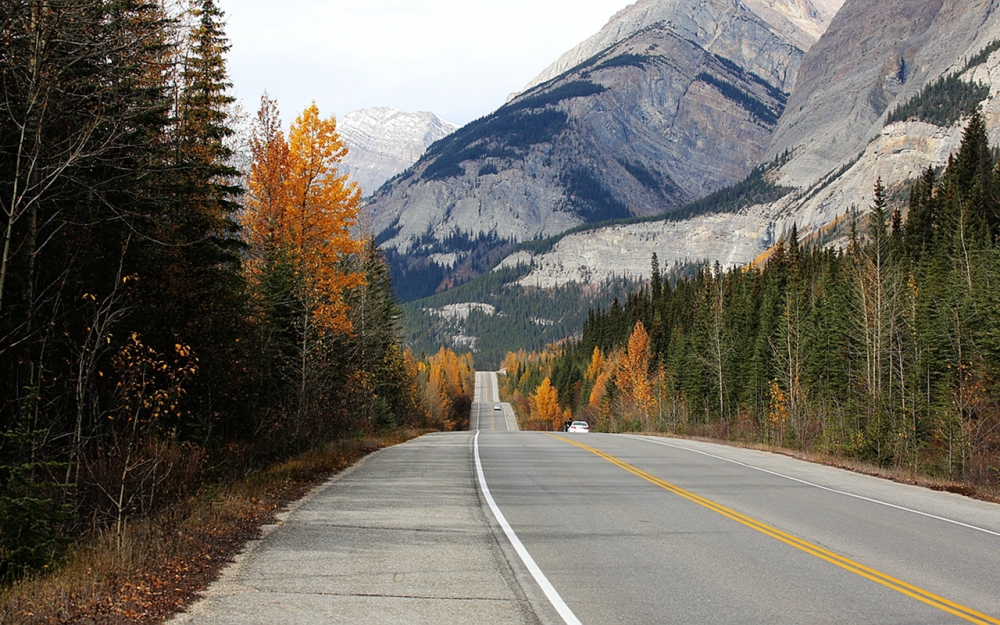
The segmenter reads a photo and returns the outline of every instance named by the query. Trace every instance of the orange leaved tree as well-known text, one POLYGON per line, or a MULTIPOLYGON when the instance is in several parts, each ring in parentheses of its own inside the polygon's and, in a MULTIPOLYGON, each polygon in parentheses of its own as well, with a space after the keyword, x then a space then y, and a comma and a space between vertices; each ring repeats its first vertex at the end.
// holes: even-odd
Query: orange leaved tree
POLYGON ((421 387, 422 404, 428 419, 426 425, 446 430, 451 430, 468 427, 468 419, 473 397, 473 382, 475 374, 471 354, 459 355, 442 346, 437 354, 420 363, 418 381, 421 387))
POLYGON ((354 183, 348 183, 347 175, 338 175, 338 163, 347 155, 347 148, 337 133, 335 118, 322 119, 314 102, 292 124, 289 136, 289 164, 286 182, 289 203, 286 218, 287 241, 302 289, 301 296, 318 333, 332 330, 346 332, 351 329, 342 295, 344 290, 362 284, 362 275, 345 273, 341 268, 341 260, 345 255, 361 252, 362 242, 351 237, 350 229, 356 221, 360 191, 354 183))
POLYGON ((637 321, 628 342, 627 349, 620 359, 616 377, 618 388, 622 391, 623 399, 627 402, 626 411, 640 418, 644 427, 648 424, 648 420, 653 407, 652 385, 649 376, 649 367, 651 356, 649 337, 644 325, 641 321, 637 321))
POLYGON ((363 284, 362 274, 345 270, 345 259, 361 251, 363 243, 352 237, 350 229, 356 221, 360 191, 337 168, 348 151, 336 131, 335 118, 322 119, 313 103, 293 122, 286 142, 275 102, 264 95, 251 142, 252 159, 241 221, 248 250, 246 268, 257 300, 262 345, 277 366, 277 386, 291 392, 295 405, 286 407, 285 416, 293 416, 297 434, 304 434, 310 423, 322 417, 324 389, 329 388, 331 336, 352 332, 344 297, 345 291, 363 284))

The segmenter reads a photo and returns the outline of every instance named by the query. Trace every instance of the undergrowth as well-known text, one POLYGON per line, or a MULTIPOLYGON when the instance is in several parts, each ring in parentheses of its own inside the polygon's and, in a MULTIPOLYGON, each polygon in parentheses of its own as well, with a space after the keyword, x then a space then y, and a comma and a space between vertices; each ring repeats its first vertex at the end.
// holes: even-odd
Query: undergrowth
POLYGON ((0 591, 0 624, 82 623, 157 623, 188 606, 250 540, 260 535, 261 527, 275 521, 275 514, 335 473, 345 469, 368 453, 415 437, 421 433, 406 429, 374 439, 338 441, 309 451, 237 481, 206 487, 189 500, 148 519, 134 522, 127 528, 120 545, 114 531, 83 539, 73 548, 67 562, 57 570, 20 581, 0 591))

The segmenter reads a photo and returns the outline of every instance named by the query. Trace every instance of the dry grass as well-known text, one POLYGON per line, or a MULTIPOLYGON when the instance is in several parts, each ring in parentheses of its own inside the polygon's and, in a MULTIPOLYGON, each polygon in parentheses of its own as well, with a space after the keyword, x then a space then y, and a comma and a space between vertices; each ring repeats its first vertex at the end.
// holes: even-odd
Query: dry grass
POLYGON ((0 592, 0 624, 97 623, 158 623, 187 606, 218 575, 222 569, 284 506, 302 496, 333 473, 340 471, 370 452, 417 436, 423 432, 405 431, 380 439, 342 441, 308 452, 235 483, 217 486, 182 504, 148 519, 132 522, 120 544, 113 532, 80 542, 64 565, 50 574, 20 582, 0 592))
MULTIPOLYGON (((690 435, 691 439, 718 444, 753 449, 775 453, 822 465, 830 466, 901 483, 919 486, 934 490, 950 492, 989 502, 1000 503, 1000 489, 983 487, 956 481, 933 477, 915 470, 900 467, 886 468, 873 464, 820 452, 796 450, 769 445, 690 435)), ((643 433, 652 436, 666 436, 662 432, 643 433)))

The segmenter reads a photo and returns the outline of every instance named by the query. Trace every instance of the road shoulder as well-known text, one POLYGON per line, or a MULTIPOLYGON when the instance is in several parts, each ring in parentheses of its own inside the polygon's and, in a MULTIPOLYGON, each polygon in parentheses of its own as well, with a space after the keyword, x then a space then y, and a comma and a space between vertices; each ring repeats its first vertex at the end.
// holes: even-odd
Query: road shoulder
POLYGON ((239 557, 189 610, 170 623, 426 623, 471 622, 538 623, 486 516, 475 485, 470 432, 431 434, 379 452, 309 493, 239 557))

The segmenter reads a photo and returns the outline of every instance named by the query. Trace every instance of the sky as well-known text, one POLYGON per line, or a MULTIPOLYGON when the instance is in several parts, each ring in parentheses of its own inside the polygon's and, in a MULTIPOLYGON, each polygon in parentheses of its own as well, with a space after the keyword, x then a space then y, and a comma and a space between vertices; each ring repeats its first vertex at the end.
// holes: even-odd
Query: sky
POLYGON ((562 54, 601 29, 615 13, 634 0, 280 0, 216 0, 227 16, 226 33, 230 40, 229 69, 237 96, 250 114, 255 112, 265 89, 277 101, 286 124, 314 100, 323 116, 342 115, 357 109, 388 105, 408 112, 429 111, 460 126, 500 107, 510 93, 518 91, 562 54))

